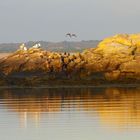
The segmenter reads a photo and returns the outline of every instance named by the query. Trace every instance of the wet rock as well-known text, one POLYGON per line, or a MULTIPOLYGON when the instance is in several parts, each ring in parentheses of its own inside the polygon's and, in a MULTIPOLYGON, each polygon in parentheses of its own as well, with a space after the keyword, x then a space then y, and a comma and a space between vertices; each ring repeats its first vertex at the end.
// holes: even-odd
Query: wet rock
POLYGON ((121 72, 118 70, 115 71, 107 72, 106 71, 105 76, 106 80, 111 81, 118 80, 120 76, 121 72))

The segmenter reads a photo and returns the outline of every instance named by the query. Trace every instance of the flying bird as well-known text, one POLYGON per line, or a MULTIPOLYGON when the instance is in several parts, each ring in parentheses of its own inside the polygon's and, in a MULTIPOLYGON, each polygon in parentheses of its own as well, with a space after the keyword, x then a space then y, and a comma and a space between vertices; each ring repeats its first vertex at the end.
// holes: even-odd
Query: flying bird
POLYGON ((66 37, 69 36, 70 38, 75 37, 77 37, 77 35, 73 33, 68 33, 67 32, 66 37))
POLYGON ((71 39, 72 36, 71 33, 67 33, 66 36, 67 37, 68 35, 71 39))
POLYGON ((77 35, 75 34, 70 35, 73 37, 77 37, 77 35))

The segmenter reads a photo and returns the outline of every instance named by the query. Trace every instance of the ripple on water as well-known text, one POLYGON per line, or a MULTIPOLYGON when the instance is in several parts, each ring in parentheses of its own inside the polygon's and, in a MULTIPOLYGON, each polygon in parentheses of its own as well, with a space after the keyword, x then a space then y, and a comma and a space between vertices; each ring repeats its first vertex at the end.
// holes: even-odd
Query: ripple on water
POLYGON ((124 134, 123 139, 131 138, 133 133, 137 135, 137 139, 140 138, 140 88, 113 88, 70 88, 64 89, 60 88, 54 89, 44 89, 46 88, 36 89, 0 89, 0 128, 1 132, 6 132, 1 134, 3 138, 6 138, 5 133, 11 133, 11 139, 15 136, 22 135, 22 139, 26 139, 26 135, 28 134, 30 139, 39 138, 47 138, 51 137, 55 140, 55 139, 60 140, 59 139, 63 140, 64 138, 73 139, 77 137, 82 140, 87 136, 89 140, 95 138, 99 139, 97 135, 100 133, 101 136, 100 139, 111 139, 111 136, 116 135, 116 138, 122 138, 122 133, 126 133, 124 134), (52 136, 53 132, 56 134, 57 138, 54 136, 52 136), (72 134, 68 136, 64 134, 72 134), (37 131, 37 134, 32 133, 37 131), (110 137, 107 135, 110 134, 110 137), (39 135, 43 134, 43 136, 39 135))

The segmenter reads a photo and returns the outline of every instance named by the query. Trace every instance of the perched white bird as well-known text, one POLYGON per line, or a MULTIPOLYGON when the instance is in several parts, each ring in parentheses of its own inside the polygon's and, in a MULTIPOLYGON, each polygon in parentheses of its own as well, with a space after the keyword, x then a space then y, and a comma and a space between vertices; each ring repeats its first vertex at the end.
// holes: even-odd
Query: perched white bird
POLYGON ((41 47, 41 45, 42 44, 38 43, 38 46, 41 47))
POLYGON ((20 51, 21 49, 22 51, 25 46, 24 42, 23 44, 22 44, 18 47, 20 47, 20 51))
POLYGON ((22 49, 25 51, 27 51, 27 47, 26 46, 22 49))
POLYGON ((28 51, 27 50, 27 48, 24 43, 20 45, 20 50, 28 51))
POLYGON ((31 48, 40 48, 42 46, 40 45, 42 44, 38 43, 36 44, 31 48))

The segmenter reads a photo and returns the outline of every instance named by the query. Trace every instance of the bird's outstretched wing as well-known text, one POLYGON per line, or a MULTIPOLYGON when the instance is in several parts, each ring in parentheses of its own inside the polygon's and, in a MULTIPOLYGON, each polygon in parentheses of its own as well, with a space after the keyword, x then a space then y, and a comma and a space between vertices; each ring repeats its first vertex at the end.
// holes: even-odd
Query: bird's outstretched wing
POLYGON ((71 39, 72 36, 71 33, 67 33, 66 36, 67 37, 68 35, 71 39))
POLYGON ((73 37, 77 37, 77 35, 75 34, 70 35, 73 37))

